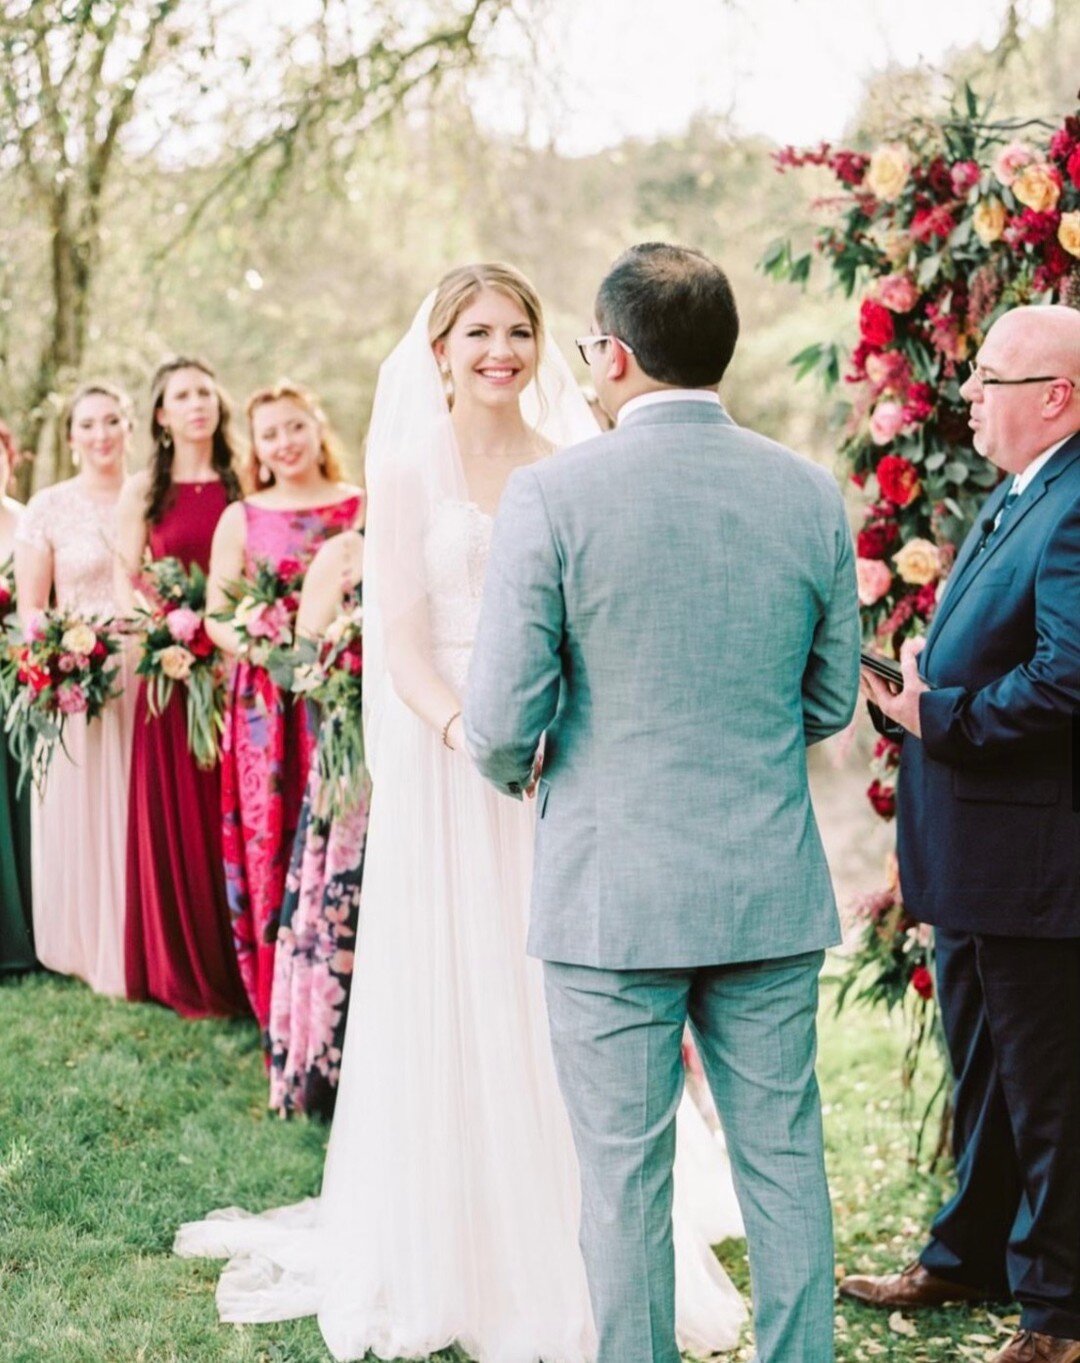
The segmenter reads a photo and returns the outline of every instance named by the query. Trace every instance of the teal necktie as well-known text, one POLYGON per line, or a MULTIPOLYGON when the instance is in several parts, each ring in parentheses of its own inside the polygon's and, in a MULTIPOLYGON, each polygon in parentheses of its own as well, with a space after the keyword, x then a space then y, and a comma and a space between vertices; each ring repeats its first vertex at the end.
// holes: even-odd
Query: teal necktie
POLYGON ((1016 489, 1015 482, 1009 491, 995 521, 988 527, 984 522, 984 534, 978 549, 979 554, 984 551, 995 536, 1000 530, 1006 519, 1019 499, 1021 493, 1016 489))

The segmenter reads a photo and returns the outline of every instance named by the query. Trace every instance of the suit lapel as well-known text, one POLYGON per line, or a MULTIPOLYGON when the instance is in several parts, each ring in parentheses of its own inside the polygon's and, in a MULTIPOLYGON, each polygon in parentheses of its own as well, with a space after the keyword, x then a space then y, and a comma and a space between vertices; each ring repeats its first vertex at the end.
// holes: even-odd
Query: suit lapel
POLYGON ((981 524, 984 520, 994 518, 1002 508, 1010 485, 1010 480, 1004 480, 987 500, 980 513, 979 521, 965 540, 934 617, 927 644, 928 649, 970 586, 995 558, 1023 520, 1046 493, 1050 484, 1080 455, 1080 433, 1068 441, 1048 462, 1021 496, 983 552, 978 554, 978 545, 982 536, 981 524))

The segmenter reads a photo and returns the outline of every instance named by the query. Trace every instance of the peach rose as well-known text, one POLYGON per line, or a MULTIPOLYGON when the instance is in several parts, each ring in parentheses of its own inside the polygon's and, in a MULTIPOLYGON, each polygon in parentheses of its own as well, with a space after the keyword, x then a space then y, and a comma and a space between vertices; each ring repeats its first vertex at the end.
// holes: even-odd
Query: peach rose
POLYGON ((1026 166, 1037 160, 1037 154, 1033 147, 1023 141, 1013 141, 1003 148, 994 159, 993 168, 994 174, 1001 184, 1011 187, 1019 172, 1026 166))
POLYGON ((1006 211, 1003 203, 998 198, 987 198, 979 201, 973 213, 973 229, 983 245, 989 245, 1000 239, 1003 233, 1006 221, 1006 211))
POLYGON ((901 403, 889 399, 876 404, 870 419, 870 432, 873 442, 880 447, 890 444, 903 429, 906 423, 904 409, 901 403))
POLYGON ((911 160, 909 149, 901 143, 880 145, 872 154, 865 180, 866 185, 877 198, 888 201, 897 199, 910 178, 911 160))
POLYGON ((1065 251, 1076 258, 1080 258, 1080 210, 1062 214, 1058 232, 1058 241, 1065 251))
POLYGON ((1062 183, 1060 172, 1055 168, 1045 163, 1037 163, 1025 167, 1015 179, 1011 187, 1014 195, 1020 203, 1036 212, 1043 213, 1052 211, 1056 207, 1061 195, 1062 183))
POLYGON ((874 604, 886 595, 892 583, 892 574, 887 564, 880 560, 857 558, 856 567, 859 602, 864 606, 869 606, 874 604))
POLYGON ((189 678, 194 661, 194 655, 187 649, 177 644, 161 650, 158 656, 161 667, 166 677, 174 681, 183 681, 189 678))
POLYGON ((926 539, 916 538, 907 542, 893 557, 899 576, 905 583, 922 586, 933 582, 940 576, 941 564, 939 553, 936 545, 926 539))

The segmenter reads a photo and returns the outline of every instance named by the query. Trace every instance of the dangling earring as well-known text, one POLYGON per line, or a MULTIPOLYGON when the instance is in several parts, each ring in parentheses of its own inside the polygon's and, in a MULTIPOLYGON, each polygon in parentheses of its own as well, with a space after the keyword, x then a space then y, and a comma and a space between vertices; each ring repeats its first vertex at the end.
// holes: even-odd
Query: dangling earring
POLYGON ((260 462, 258 473, 258 482, 264 486, 268 485, 271 481, 272 476, 270 471, 264 463, 260 462))
POLYGON ((452 402, 453 398, 453 385, 450 367, 447 363, 439 366, 443 382, 444 391, 448 402, 452 402))
POLYGON ((171 432, 168 428, 162 428, 162 433, 160 439, 160 443, 162 448, 167 451, 172 448, 173 442, 171 432))

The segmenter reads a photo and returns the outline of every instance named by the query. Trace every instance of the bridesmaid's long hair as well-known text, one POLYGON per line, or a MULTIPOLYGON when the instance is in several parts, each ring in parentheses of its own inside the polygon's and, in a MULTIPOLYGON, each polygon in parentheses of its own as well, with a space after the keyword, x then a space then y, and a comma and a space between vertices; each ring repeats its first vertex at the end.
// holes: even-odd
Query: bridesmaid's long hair
POLYGON ((146 519, 149 524, 156 524, 165 512, 172 494, 172 470, 174 447, 171 438, 166 442, 166 432, 159 422, 158 413, 169 377, 176 371, 187 368, 195 369, 206 375, 214 385, 219 403, 219 421, 212 437, 212 466, 224 487, 229 502, 239 500, 244 494, 236 468, 240 454, 230 428, 232 412, 231 405, 211 366, 201 358, 179 355, 171 357, 160 364, 153 377, 151 385, 151 418, 150 425, 152 448, 149 466, 150 476, 146 507, 146 519))

